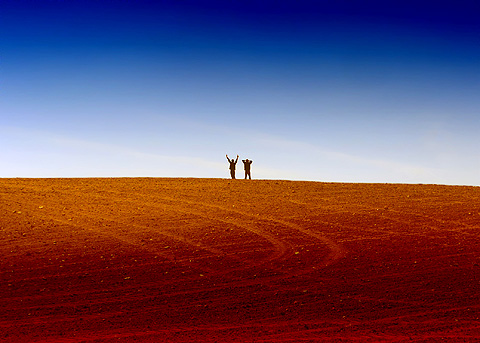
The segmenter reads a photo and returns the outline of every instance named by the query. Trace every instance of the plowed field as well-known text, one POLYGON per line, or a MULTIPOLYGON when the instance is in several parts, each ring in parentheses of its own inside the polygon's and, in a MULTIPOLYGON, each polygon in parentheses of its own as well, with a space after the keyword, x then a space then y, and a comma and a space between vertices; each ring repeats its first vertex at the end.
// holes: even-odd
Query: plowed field
POLYGON ((93 179, 0 179, 0 342, 215 342, 416 341, 480 341, 480 188, 430 185, 354 184, 257 180, 134 178, 93 179))

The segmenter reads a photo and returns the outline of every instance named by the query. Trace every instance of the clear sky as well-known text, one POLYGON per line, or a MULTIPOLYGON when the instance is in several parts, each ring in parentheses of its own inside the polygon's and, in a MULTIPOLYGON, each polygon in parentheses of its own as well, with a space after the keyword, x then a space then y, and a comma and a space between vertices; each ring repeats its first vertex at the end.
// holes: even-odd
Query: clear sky
MULTIPOLYGON (((480 1, 319 1, 227 0, 218 1, 166 0, 151 1, 37 0, 0 0, 0 177, 109 177, 126 176, 179 177, 230 177, 225 154, 253 160, 252 178, 353 182, 426 183, 480 185, 480 1)), ((243 169, 240 161, 236 176, 242 176, 243 169)))

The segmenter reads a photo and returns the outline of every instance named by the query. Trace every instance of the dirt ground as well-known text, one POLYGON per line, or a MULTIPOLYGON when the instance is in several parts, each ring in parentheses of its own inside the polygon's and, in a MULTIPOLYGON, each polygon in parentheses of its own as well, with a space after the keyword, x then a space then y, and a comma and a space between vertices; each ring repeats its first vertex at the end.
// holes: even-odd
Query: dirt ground
POLYGON ((430 185, 357 184, 255 180, 141 178, 88 178, 84 179, 0 179, 0 342, 303 342, 332 341, 435 342, 440 341, 459 342, 480 340, 480 188, 430 185))

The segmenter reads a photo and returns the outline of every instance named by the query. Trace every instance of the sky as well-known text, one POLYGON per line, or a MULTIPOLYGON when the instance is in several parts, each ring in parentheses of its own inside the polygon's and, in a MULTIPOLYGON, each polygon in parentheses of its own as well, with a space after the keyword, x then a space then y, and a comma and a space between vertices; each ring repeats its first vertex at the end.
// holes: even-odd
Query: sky
MULTIPOLYGON (((335 182, 415 183, 480 186, 480 1, 366 1, 180 0, 151 1, 143 0, 0 0, 0 177, 190 177, 229 178, 226 156, 252 159, 252 177, 256 179, 278 179, 335 182)), ((236 177, 243 177, 243 166, 239 159, 236 177)))

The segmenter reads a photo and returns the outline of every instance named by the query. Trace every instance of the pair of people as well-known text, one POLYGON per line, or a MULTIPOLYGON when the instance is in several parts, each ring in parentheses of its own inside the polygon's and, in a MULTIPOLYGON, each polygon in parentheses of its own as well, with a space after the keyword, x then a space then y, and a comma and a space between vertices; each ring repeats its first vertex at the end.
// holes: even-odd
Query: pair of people
MULTIPOLYGON (((238 161, 239 156, 237 155, 236 159, 230 159, 227 154, 226 157, 230 165, 229 167, 232 180, 233 179, 235 179, 235 174, 236 164, 238 161)), ((250 159, 246 159, 241 161, 244 163, 245 179, 247 179, 247 175, 249 179, 251 179, 250 168, 250 167, 253 161, 249 160, 250 159)))

